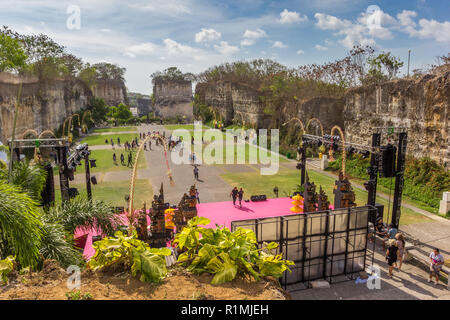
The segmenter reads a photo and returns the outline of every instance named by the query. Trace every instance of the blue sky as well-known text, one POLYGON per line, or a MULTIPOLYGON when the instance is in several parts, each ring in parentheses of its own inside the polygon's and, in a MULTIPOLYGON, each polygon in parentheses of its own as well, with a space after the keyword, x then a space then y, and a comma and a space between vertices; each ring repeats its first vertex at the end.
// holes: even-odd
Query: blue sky
MULTIPOLYGON (((344 57, 353 44, 370 44, 379 51, 390 51, 406 62, 409 48, 411 52, 411 70, 434 62, 435 57, 450 52, 450 0, 413 0, 379 1, 353 0, 293 0, 289 1, 237 0, 217 1, 191 0, 0 0, 0 25, 6 25, 22 33, 45 33, 67 47, 69 51, 92 63, 104 61, 119 64, 127 69, 126 84, 130 91, 150 94, 152 90, 149 74, 175 65, 183 71, 197 73, 217 64, 245 59, 270 58, 289 66, 297 66, 310 63, 321 63, 344 57), (66 12, 71 5, 80 8, 80 29, 68 29, 67 21, 72 15, 66 12)), ((401 71, 406 73, 406 67, 401 71)))

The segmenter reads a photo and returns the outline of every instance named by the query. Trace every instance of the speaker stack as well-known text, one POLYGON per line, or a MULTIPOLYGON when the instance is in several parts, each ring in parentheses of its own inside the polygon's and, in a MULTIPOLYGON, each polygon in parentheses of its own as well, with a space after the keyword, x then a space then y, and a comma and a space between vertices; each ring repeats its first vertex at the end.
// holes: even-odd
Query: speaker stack
POLYGON ((250 198, 252 202, 266 201, 267 199, 266 195, 252 195, 250 198))

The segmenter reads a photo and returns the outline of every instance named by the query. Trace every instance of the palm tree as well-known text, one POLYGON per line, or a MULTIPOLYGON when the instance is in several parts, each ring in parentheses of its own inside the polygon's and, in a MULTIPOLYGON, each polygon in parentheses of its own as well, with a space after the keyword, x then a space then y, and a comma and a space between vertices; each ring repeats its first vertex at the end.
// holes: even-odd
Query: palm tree
POLYGON ((39 251, 42 235, 42 223, 40 219, 40 213, 37 206, 39 204, 18 186, 9 185, 5 180, 0 180, 0 254, 3 258, 8 255, 13 254, 21 266, 36 266, 39 259, 39 251))

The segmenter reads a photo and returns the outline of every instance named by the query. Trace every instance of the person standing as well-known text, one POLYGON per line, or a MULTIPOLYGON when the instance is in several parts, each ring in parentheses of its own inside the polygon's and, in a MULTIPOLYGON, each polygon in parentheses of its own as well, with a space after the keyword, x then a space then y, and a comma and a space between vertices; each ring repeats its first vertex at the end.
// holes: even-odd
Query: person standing
POLYGON ((116 166, 116 162, 117 158, 116 160, 116 155, 117 154, 113 153, 113 161, 116 166))
POLYGON ((244 192, 242 188, 241 187, 238 193, 239 205, 241 208, 242 206, 242 201, 244 192))
POLYGON ((195 179, 198 180, 199 178, 199 170, 197 166, 198 165, 195 165, 193 170, 195 179))
POLYGON ((434 274, 436 281, 436 283, 434 284, 438 285, 439 283, 439 276, 441 268, 444 263, 444 259, 440 252, 438 248, 435 248, 431 253, 429 257, 430 257, 430 273, 429 277, 428 282, 432 282, 432 278, 434 274))
POLYGON ((114 142, 112 138, 111 140, 111 145, 113 149, 114 147, 114 142))
POLYGON ((398 259, 399 263, 398 266, 398 270, 402 271, 401 270, 403 258, 405 247, 405 241, 402 233, 397 233, 395 237, 397 243, 398 251, 398 259))
POLYGON ((120 141, 120 137, 117 138, 118 144, 119 148, 121 146, 120 141))
POLYGON ((128 162, 127 166, 129 167, 132 166, 132 156, 131 151, 128 156, 128 162))
POLYGON ((233 201, 233 205, 235 206, 236 200, 238 195, 238 191, 237 187, 234 187, 231 192, 230 195, 232 197, 233 201))
POLYGON ((199 194, 198 190, 197 188, 195 194, 197 201, 197 203, 200 203, 199 194))
POLYGON ((386 253, 386 257, 389 267, 389 277, 391 277, 393 276, 393 272, 394 264, 396 264, 398 255, 398 252, 397 243, 395 239, 390 239, 388 242, 389 246, 386 253))
POLYGON ((125 165, 124 160, 124 156, 122 152, 120 157, 121 161, 121 165, 125 165))

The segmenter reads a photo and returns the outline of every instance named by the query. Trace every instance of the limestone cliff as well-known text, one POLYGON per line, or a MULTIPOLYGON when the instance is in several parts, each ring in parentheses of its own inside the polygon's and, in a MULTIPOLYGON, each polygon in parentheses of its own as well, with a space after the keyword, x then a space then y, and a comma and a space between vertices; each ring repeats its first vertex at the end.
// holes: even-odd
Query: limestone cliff
POLYGON ((153 88, 154 102, 153 109, 155 114, 164 118, 180 116, 185 116, 187 121, 192 121, 193 117, 192 96, 192 85, 191 81, 184 80, 172 81, 164 81, 160 80, 155 82, 153 88))
POLYGON ((348 91, 345 98, 344 122, 346 136, 349 142, 369 144, 371 140, 371 135, 374 127, 397 126, 408 127, 408 142, 407 147, 408 153, 417 157, 428 156, 442 164, 450 164, 450 142, 449 138, 450 124, 450 114, 449 110, 450 92, 449 71, 441 76, 434 75, 427 75, 418 80, 396 80, 377 85, 359 87, 348 91))
MULTIPOLYGON (((41 80, 35 77, 27 77, 19 76, 7 73, 0 73, 0 138, 4 145, 11 136, 15 109, 19 84, 22 83, 22 93, 17 121, 16 138, 21 137, 22 133, 28 129, 34 129, 39 133, 47 129, 54 130, 58 129, 67 117, 73 113, 87 107, 92 96, 91 90, 79 79, 63 79, 41 80)), ((123 95, 117 89, 122 87, 124 83, 118 84, 113 82, 109 85, 101 83, 97 88, 103 87, 105 91, 96 93, 107 101, 115 99, 122 99, 123 95)))
MULTIPOLYGON (((335 125, 339 125, 344 131, 347 141, 361 144, 370 145, 372 133, 376 127, 395 126, 406 126, 408 131, 408 153, 416 157, 429 156, 437 161, 450 167, 450 115, 449 106, 450 96, 449 79, 450 71, 436 75, 427 75, 418 80, 394 80, 379 85, 363 86, 351 89, 347 91, 344 98, 322 97, 317 97, 307 100, 296 106, 280 110, 284 119, 288 120, 294 116, 300 118, 305 126, 310 118, 316 118, 320 120, 324 129, 324 133, 330 133, 331 128, 335 125)), ((207 83, 197 84, 196 91, 197 101, 218 111, 228 125, 232 121, 254 125, 259 128, 268 128, 268 118, 264 113, 264 107, 260 100, 260 92, 250 87, 229 83, 219 82, 215 84, 207 83)))

